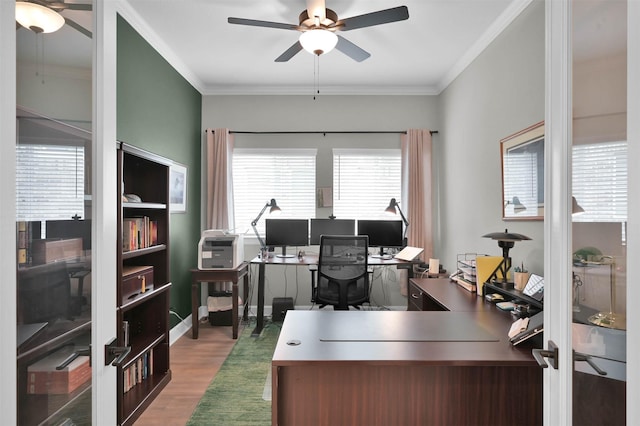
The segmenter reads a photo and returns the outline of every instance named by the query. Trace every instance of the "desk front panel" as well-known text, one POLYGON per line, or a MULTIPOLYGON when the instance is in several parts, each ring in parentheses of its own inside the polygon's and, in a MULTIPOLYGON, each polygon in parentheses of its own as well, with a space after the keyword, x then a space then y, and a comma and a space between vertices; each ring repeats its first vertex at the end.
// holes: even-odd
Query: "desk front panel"
POLYGON ((470 425, 504 426, 542 425, 542 376, 538 367, 479 366, 473 367, 437 366, 408 364, 384 365, 360 362, 336 365, 330 362, 318 362, 277 367, 273 367, 273 377, 277 377, 272 402, 272 424, 280 426, 297 425, 365 425, 370 426, 409 425, 470 425))

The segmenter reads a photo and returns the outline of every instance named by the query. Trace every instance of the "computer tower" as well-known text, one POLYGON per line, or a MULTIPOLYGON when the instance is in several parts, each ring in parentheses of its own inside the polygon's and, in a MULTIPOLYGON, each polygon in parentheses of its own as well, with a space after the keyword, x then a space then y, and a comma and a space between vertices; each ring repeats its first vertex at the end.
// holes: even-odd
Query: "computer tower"
POLYGON ((272 322, 283 322, 286 314, 286 310, 293 310, 294 308, 293 299, 290 297, 277 297, 273 298, 272 305, 272 322))

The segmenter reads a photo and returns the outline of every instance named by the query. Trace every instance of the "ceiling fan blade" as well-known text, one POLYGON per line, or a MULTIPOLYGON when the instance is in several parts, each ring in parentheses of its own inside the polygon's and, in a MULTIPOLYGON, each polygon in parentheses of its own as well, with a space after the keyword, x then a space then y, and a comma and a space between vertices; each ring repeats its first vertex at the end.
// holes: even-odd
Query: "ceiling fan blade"
POLYGON ((358 62, 361 62, 370 57, 370 53, 369 53, 343 37, 338 34, 338 42, 335 48, 358 62))
POLYGON ((296 42, 277 58, 276 57, 275 62, 285 62, 289 60, 299 52, 303 49, 303 48, 299 41, 296 41, 296 42))
POLYGON ((92 33, 88 30, 69 18, 65 17, 65 23, 79 32, 91 39, 92 37, 92 33))
POLYGON ((92 11, 92 4, 71 3, 65 3, 65 9, 72 10, 92 11))
POLYGON ((230 17, 228 19, 228 23, 235 24, 253 26, 273 28, 281 29, 294 30, 298 30, 298 26, 293 24, 279 23, 275 22, 256 20, 240 18, 230 17))
POLYGON ((61 0, 59 1, 34 1, 44 5, 54 10, 58 11, 67 10, 73 10, 92 11, 92 4, 88 3, 67 3, 61 0))
POLYGON ((307 8, 306 8, 308 16, 311 17, 320 16, 320 22, 324 21, 326 17, 326 7, 325 0, 306 0, 307 8))
POLYGON ((345 31, 367 27, 409 19, 408 7, 404 6, 400 6, 394 8, 382 10, 366 14, 346 18, 338 21, 335 25, 340 27, 340 30, 345 31))

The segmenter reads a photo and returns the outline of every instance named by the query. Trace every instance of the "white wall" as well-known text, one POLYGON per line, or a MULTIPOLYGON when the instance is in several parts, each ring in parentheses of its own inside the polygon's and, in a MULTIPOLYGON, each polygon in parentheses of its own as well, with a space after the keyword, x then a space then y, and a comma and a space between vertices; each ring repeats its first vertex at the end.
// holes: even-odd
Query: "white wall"
POLYGON ((32 64, 19 64, 17 76, 17 105, 28 109, 50 118, 61 120, 69 120, 69 124, 89 130, 91 129, 92 109, 92 88, 91 69, 84 69, 47 65, 43 74, 38 72, 37 67, 32 64))
POLYGON ((531 241, 518 242, 510 252, 514 265, 523 262, 530 272, 543 274, 543 221, 502 221, 502 208, 500 139, 512 134, 544 119, 544 94, 545 26, 543 2, 536 0, 440 95, 442 120, 440 131, 440 143, 436 144, 439 165, 441 236, 435 251, 448 269, 455 265, 457 254, 469 252, 502 255, 496 241, 481 236, 491 232, 499 232, 506 229, 529 236, 531 241))
MULTIPOLYGON (((402 131, 412 128, 425 128, 438 131, 439 122, 437 98, 432 96, 318 96, 315 100, 310 96, 204 96, 203 101, 202 129, 223 127, 239 131, 402 131)), ((400 134, 379 134, 373 135, 351 134, 330 134, 325 136, 316 134, 274 135, 248 135, 236 134, 235 147, 265 147, 276 148, 297 147, 317 149, 317 167, 316 186, 321 187, 332 186, 332 147, 400 148, 400 134)), ((310 306, 311 273, 304 267, 281 267, 273 266, 267 268, 265 303, 269 306, 273 297, 293 297, 297 306, 310 306)), ((376 272, 372 290, 372 304, 400 307, 406 307, 406 298, 400 294, 398 279, 393 270, 376 272)), ((252 259, 258 252, 258 245, 252 233, 245 238, 245 258, 252 259)), ((317 210, 317 217, 327 217, 332 211, 326 208, 317 210)), ((306 251, 317 251, 317 246, 305 248, 306 251)), ((434 144, 438 144, 437 134, 434 138, 434 144)))

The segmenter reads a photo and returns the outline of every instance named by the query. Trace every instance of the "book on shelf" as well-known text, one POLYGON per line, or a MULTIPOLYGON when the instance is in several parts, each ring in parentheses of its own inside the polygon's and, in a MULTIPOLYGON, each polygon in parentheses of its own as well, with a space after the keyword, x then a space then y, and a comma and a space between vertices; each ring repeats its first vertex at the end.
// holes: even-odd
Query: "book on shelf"
POLYGON ((123 239, 123 252, 125 252, 150 247, 158 244, 158 222, 152 220, 147 216, 140 217, 130 217, 123 219, 122 227, 123 239))
POLYGON ((18 239, 17 237, 18 243, 18 248, 17 259, 19 265, 23 265, 27 264, 27 242, 28 244, 27 236, 28 238, 27 229, 27 223, 24 221, 18 221, 17 225, 18 239))
POLYGON ((133 362, 130 366, 123 370, 123 391, 126 393, 137 385, 141 383, 153 374, 153 350, 151 350, 146 352, 133 362))

